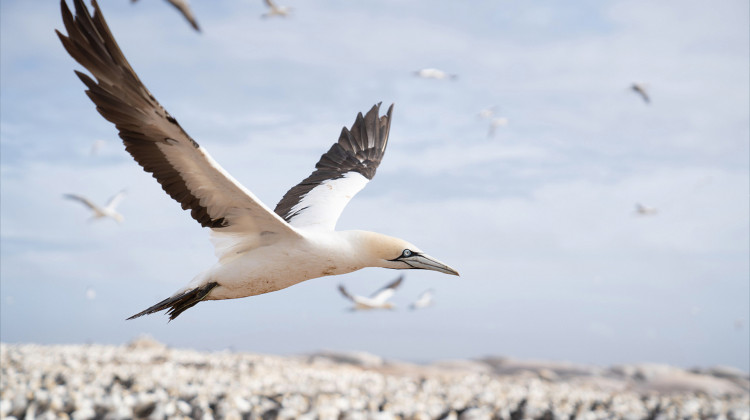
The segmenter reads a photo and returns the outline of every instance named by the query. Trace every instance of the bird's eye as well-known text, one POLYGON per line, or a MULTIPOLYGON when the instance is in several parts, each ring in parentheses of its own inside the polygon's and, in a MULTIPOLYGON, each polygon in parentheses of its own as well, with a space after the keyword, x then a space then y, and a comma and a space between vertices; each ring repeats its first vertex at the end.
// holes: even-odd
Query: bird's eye
POLYGON ((407 258, 413 255, 412 251, 408 249, 404 249, 402 253, 402 257, 407 258))

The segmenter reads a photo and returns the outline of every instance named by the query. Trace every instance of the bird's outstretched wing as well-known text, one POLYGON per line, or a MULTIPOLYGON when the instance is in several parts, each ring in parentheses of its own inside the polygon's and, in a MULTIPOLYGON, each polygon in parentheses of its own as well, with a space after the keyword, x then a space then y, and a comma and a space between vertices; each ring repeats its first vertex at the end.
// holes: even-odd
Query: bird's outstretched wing
POLYGON ((320 159, 314 172, 300 183, 289 190, 275 207, 275 212, 295 228, 334 230, 337 221, 344 208, 353 196, 363 188, 373 177, 383 157, 387 145, 393 105, 390 106, 386 114, 379 117, 379 104, 375 104, 366 115, 358 114, 351 129, 343 128, 339 139, 320 159))
POLYGON ((354 297, 348 293, 348 292, 341 283, 338 288, 342 295, 348 299, 352 301, 355 301, 354 297))
POLYGON ((417 300, 416 300, 410 305, 410 309, 414 310, 415 309, 420 309, 428 306, 432 304, 433 293, 431 289, 429 289, 420 294, 417 300))
POLYGON ((634 83, 631 87, 632 90, 641 96, 645 103, 649 104, 650 102, 650 97, 646 88, 645 85, 640 84, 638 83, 634 83))
POLYGON ((64 194, 63 197, 69 199, 80 202, 91 210, 96 210, 100 207, 88 199, 80 195, 72 194, 64 194))
POLYGON ((420 294, 420 295, 417 300, 420 301, 427 301, 431 300, 433 295, 433 291, 430 289, 429 289, 420 294))
POLYGON ((106 209, 107 208, 114 210, 119 204, 122 201, 126 194, 126 190, 122 190, 112 197, 109 200, 106 205, 106 209))
POLYGON ((370 298, 374 301, 381 303, 384 303, 394 295, 395 291, 400 285, 404 278, 403 274, 395 280, 380 289, 372 294, 370 298))
MULTIPOLYGON (((196 31, 200 32, 200 28, 189 4, 188 0, 167 0, 170 4, 174 6, 185 18, 188 22, 196 31)), ((138 0, 131 0, 131 3, 134 3, 138 0)))
POLYGON ((185 18, 196 31, 200 32, 200 29, 194 14, 187 0, 168 0, 185 18))
POLYGON ((80 72, 75 72, 87 87, 87 95, 95 103, 100 114, 116 126, 127 150, 139 164, 161 184, 163 189, 185 209, 191 209, 191 216, 203 226, 213 228, 215 232, 241 232, 250 242, 259 243, 261 234, 268 236, 280 233, 298 235, 298 232, 273 212, 215 162, 206 151, 195 142, 157 101, 140 80, 121 51, 109 29, 96 1, 92 0, 94 11, 93 18, 82 0, 75 0, 75 18, 65 2, 61 0, 61 9, 67 36, 56 31, 68 53, 91 73, 96 80, 80 72))

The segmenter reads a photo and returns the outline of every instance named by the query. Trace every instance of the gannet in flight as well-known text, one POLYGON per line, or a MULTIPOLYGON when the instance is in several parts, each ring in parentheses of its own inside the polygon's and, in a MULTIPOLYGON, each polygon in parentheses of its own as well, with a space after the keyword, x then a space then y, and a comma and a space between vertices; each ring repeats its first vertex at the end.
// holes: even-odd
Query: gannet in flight
POLYGON ((403 280, 403 274, 395 280, 378 290, 369 297, 350 295, 343 285, 339 285, 339 290, 343 296, 352 301, 355 305, 352 310, 388 309, 394 309, 395 305, 388 301, 394 294, 396 289, 399 287, 403 280))
MULTIPOLYGON (((200 32, 200 28, 189 4, 189 0, 167 0, 170 4, 174 6, 185 18, 195 30, 200 32)), ((131 0, 131 3, 134 3, 138 0, 131 0)))
POLYGON ((269 9, 268 12, 261 15, 262 18, 268 18, 276 16, 287 17, 291 11, 291 8, 287 6, 279 6, 275 4, 273 0, 264 0, 264 2, 269 9))
POLYGON ((488 132, 488 137, 494 137, 497 128, 506 126, 508 123, 508 119, 504 117, 495 117, 490 120, 490 122, 488 132))
POLYGON ((450 75, 443 71, 438 69, 432 68, 426 68, 413 72, 418 77, 428 79, 436 79, 440 80, 447 79, 456 79, 458 76, 454 74, 450 74, 450 75))
POLYGON ((410 304, 409 308, 412 310, 421 309, 432 305, 433 301, 433 293, 432 289, 428 289, 421 294, 416 301, 410 304))
POLYGON ((61 9, 67 36, 57 32, 65 48, 76 61, 88 69, 96 80, 80 72, 75 72, 87 87, 87 94, 104 118, 115 124, 127 150, 139 164, 157 180, 168 194, 182 205, 202 226, 210 228, 218 262, 168 298, 128 319, 166 310, 171 320, 200 301, 239 298, 277 291, 312 278, 349 273, 365 267, 380 267, 396 269, 426 269, 457 275, 455 270, 424 253, 414 245, 401 239, 366 231, 334 231, 336 222, 348 201, 372 179, 386 149, 391 119, 392 105, 384 116, 379 116, 379 103, 364 115, 359 113, 350 129, 344 127, 337 142, 320 158, 313 173, 286 193, 273 211, 223 169, 201 146, 190 137, 144 86, 124 56, 112 35, 95 0, 93 18, 82 0, 75 0, 76 18, 62 0, 61 9))
POLYGON ((110 198, 106 205, 102 207, 94 203, 85 197, 75 194, 64 194, 63 197, 69 199, 77 201, 83 204, 92 211, 92 217, 90 220, 96 220, 108 217, 113 219, 119 223, 123 223, 124 217, 116 211, 116 208, 125 196, 125 191, 123 190, 118 193, 114 196, 110 198))
POLYGON ((92 143, 89 154, 92 156, 97 155, 99 152, 103 147, 105 143, 105 141, 101 139, 97 139, 92 143))
POLYGON ((632 90, 641 96, 645 103, 649 104, 650 102, 650 98, 647 92, 647 88, 645 84, 639 83, 633 83, 631 86, 631 90, 632 90))
POLYGON ((636 207, 635 212, 637 215, 644 216, 654 215, 658 213, 658 209, 651 207, 646 206, 639 203, 636 203, 636 207))
POLYGON ((488 119, 493 118, 496 112, 496 106, 490 106, 492 107, 486 108, 481 110, 477 115, 480 119, 488 119))

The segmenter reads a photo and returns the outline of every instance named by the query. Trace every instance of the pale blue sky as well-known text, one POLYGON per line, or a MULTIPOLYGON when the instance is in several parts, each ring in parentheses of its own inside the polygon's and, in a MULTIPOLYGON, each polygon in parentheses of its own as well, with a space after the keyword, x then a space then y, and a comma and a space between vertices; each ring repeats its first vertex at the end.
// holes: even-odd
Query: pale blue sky
POLYGON ((162 314, 125 322, 125 318, 172 294, 215 260, 207 234, 125 152, 112 125, 99 116, 72 70, 81 68, 66 54, 52 30, 62 28, 58 2, 3 1, 0 5, 0 131, 1 140, 0 253, 0 338, 4 342, 71 343, 123 343, 143 332, 173 346, 289 354, 325 349, 365 351, 413 361, 498 355, 604 364, 650 361, 687 366, 724 364, 749 369, 750 242, 750 47, 748 2, 650 1, 531 2, 478 0, 470 3, 438 1, 288 1, 295 14, 287 20, 261 20, 262 1, 192 1, 203 33, 198 35, 163 1, 102 0, 103 11, 127 58, 153 94, 228 171, 271 207, 294 184, 305 178, 345 125, 376 102, 395 103, 389 148, 376 177, 346 208, 337 228, 373 230, 404 238, 463 273, 460 278, 412 270, 394 299, 401 311, 351 314, 335 287, 342 282, 354 293, 369 294, 398 273, 372 268, 344 276, 315 279, 279 292, 238 300, 202 303, 168 324, 162 314), (102 202, 125 187, 129 194, 120 207, 126 223, 87 223, 85 209, 61 196, 72 191, 102 202), (490 139, 478 111, 494 104, 510 123, 490 139), (417 80, 412 71, 432 66, 460 75, 456 81, 417 80), (436 306, 418 313, 404 308, 426 288, 435 289, 436 306), (633 81, 647 82, 654 102, 648 106, 627 89, 633 81), (642 219, 632 215, 636 201, 659 208, 659 215, 642 219), (101 154, 89 156, 92 143, 105 139, 101 154), (96 289, 96 299, 86 299, 86 289, 96 289))

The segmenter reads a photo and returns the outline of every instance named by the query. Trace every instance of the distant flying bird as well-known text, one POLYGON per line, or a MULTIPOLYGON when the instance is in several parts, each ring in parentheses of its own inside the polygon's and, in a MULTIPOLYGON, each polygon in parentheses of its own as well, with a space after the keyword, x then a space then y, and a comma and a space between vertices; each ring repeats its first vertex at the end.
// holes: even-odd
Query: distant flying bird
POLYGON ((69 36, 58 35, 69 54, 91 72, 96 81, 81 72, 75 72, 88 88, 87 94, 104 118, 115 124, 127 150, 146 171, 152 174, 170 196, 181 204, 201 226, 210 228, 218 262, 168 298, 129 318, 167 310, 170 320, 201 301, 240 298, 276 291, 313 278, 348 273, 367 267, 380 267, 396 269, 425 269, 458 275, 455 270, 422 252, 414 245, 401 239, 366 231, 335 231, 336 222, 349 200, 373 178, 386 149, 391 121, 392 105, 385 115, 379 117, 379 103, 364 115, 359 113, 350 129, 344 127, 337 142, 320 158, 313 173, 286 193, 273 211, 223 169, 178 123, 156 100, 140 80, 125 58, 109 29, 95 0, 93 19, 82 0, 75 0, 75 19, 64 0, 61 4, 63 20, 69 36))
POLYGON ((433 293, 432 289, 428 289, 421 294, 416 301, 410 304, 409 308, 412 310, 421 309, 425 308, 433 304, 433 293))
POLYGON ((291 13, 291 8, 287 6, 280 6, 276 5, 274 1, 270 0, 264 0, 265 5, 269 8, 268 12, 261 15, 262 18, 268 18, 276 16, 282 17, 286 17, 291 13))
POLYGON ((486 108, 482 110, 477 114, 479 118, 484 119, 488 119, 493 118, 496 112, 496 106, 491 106, 493 107, 486 108))
POLYGON ((641 96, 645 103, 650 103, 650 98, 647 92, 647 89, 645 84, 639 83, 633 83, 631 86, 631 90, 632 90, 641 96))
POLYGON ((500 117, 496 116, 497 110, 497 106, 491 106, 493 107, 486 108, 482 110, 477 114, 480 119, 489 119, 490 121, 488 131, 488 138, 494 137, 497 128, 506 126, 508 123, 508 119, 505 117, 500 117))
POLYGON ((101 139, 96 139, 92 144, 90 151, 90 155, 97 155, 104 145, 105 141, 101 139))
POLYGON ((508 119, 504 117, 496 117, 491 119, 488 132, 488 137, 494 137, 497 128, 506 126, 508 123, 508 119))
POLYGON ((413 72, 418 77, 428 79, 436 79, 440 80, 449 79, 456 79, 458 76, 454 74, 449 74, 441 70, 433 68, 426 68, 413 72))
MULTIPOLYGON (((185 18, 195 30, 200 32, 200 28, 189 4, 189 0, 167 0, 170 4, 174 6, 185 18)), ((138 0, 131 0, 131 3, 134 3, 138 0)))
POLYGON ((736 318, 734 322, 734 328, 737 330, 741 330, 744 328, 745 322, 744 318, 736 318))
POLYGON ((77 201, 89 208, 92 212, 92 216, 91 221, 101 219, 108 217, 111 218, 119 223, 123 223, 124 217, 116 211, 116 208, 125 196, 125 191, 123 190, 118 193, 114 196, 110 198, 106 205, 102 207, 94 203, 85 197, 80 195, 72 194, 64 194, 63 197, 69 199, 77 201))
POLYGON ((658 213, 658 209, 651 207, 646 206, 639 203, 636 203, 636 207, 635 212, 638 215, 643 216, 647 216, 654 215, 658 213))
POLYGON ((343 296, 352 301, 355 305, 352 310, 390 309, 394 309, 396 305, 387 301, 395 294, 395 290, 399 287, 403 280, 403 274, 395 280, 385 286, 374 293, 369 297, 358 296, 349 294, 343 285, 339 285, 339 290, 343 296))

